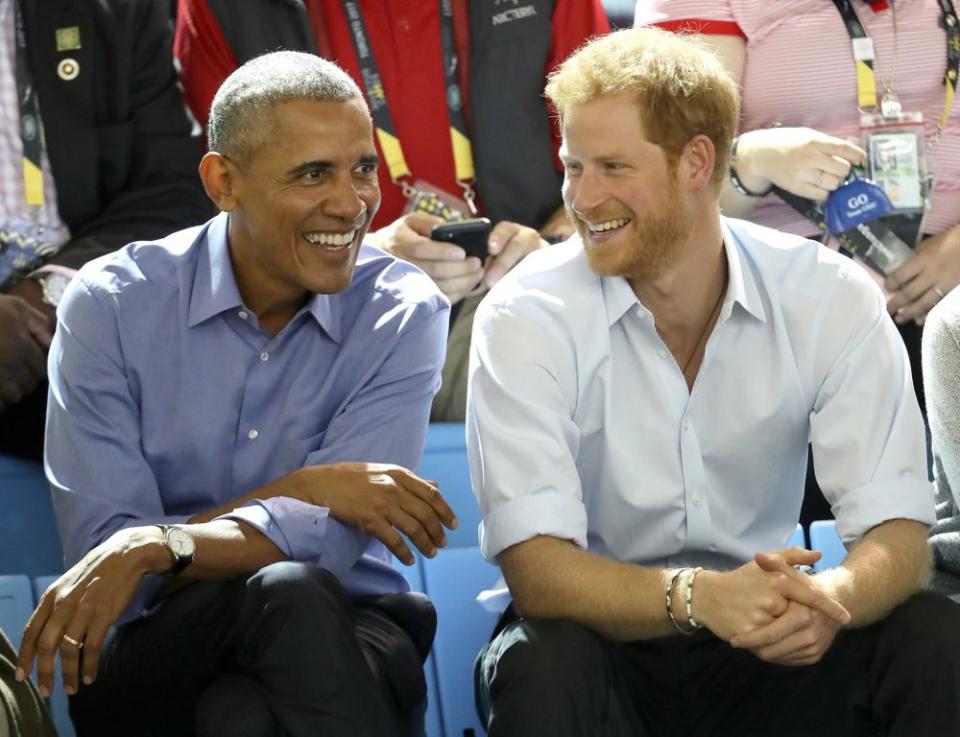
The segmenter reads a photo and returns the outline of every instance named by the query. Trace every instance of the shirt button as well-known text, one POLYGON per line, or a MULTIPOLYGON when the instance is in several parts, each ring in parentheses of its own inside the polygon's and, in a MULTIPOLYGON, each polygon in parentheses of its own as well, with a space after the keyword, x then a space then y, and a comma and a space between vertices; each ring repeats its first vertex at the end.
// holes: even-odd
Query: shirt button
POLYGON ((264 362, 266 362, 269 358, 269 353, 267 352, 262 352, 260 355, 260 360, 264 362))
POLYGON ((637 308, 637 314, 640 319, 646 318, 647 314, 648 314, 646 310, 640 307, 637 308))
POLYGON ((684 420, 682 427, 682 428, 684 432, 688 432, 689 430, 689 422, 685 421, 684 420))
POLYGON ((258 437, 259 433, 256 429, 252 429, 247 433, 248 437, 250 440, 254 440, 258 437))
POLYGON ((700 505, 702 501, 702 497, 698 495, 697 495, 693 497, 693 503, 696 507, 700 505))
POLYGON ((658 354, 661 358, 666 359, 668 355, 667 351, 662 348, 658 350, 658 354))
POLYGON ((241 319, 246 320, 248 316, 248 313, 244 310, 239 310, 238 315, 241 319))

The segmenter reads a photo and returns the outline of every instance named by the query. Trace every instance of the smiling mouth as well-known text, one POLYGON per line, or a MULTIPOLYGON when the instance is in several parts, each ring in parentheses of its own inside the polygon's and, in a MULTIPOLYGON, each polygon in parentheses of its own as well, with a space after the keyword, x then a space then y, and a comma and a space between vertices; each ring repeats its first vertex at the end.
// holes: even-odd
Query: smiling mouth
POLYGON ((610 220, 594 223, 585 222, 586 227, 591 235, 602 235, 623 228, 632 221, 627 218, 618 218, 610 220))
POLYGON ((305 241, 313 245, 322 247, 326 250, 338 251, 349 247, 354 241, 359 230, 358 228, 350 231, 340 233, 322 232, 310 232, 302 234, 305 241))

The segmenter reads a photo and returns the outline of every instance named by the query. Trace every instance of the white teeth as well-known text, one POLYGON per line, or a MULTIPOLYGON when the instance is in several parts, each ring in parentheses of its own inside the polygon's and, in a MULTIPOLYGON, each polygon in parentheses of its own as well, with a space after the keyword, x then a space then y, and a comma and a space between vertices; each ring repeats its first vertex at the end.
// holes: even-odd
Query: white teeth
POLYGON ((312 244, 325 246, 342 247, 351 244, 356 236, 357 230, 353 230, 345 233, 327 233, 313 232, 304 234, 304 238, 312 244))
POLYGON ((629 221, 629 219, 620 218, 613 220, 592 224, 588 224, 588 228, 591 232, 598 233, 618 228, 626 225, 629 221))

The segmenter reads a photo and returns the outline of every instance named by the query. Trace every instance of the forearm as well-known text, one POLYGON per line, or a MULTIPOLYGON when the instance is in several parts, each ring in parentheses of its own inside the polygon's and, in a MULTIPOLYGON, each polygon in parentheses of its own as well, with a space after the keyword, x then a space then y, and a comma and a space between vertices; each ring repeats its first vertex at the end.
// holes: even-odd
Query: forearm
POLYGON ((674 632, 666 612, 664 594, 669 574, 663 570, 649 569, 596 556, 579 548, 571 542, 547 536, 539 536, 502 551, 498 558, 511 590, 515 607, 525 617, 561 618, 579 622, 615 640, 632 640, 662 636, 674 632))
MULTIPOLYGON (((189 526, 189 532, 195 543, 194 561, 178 576, 185 579, 201 579, 222 578, 251 573, 265 566, 287 558, 273 542, 250 526, 230 520, 218 520, 213 522, 189 526)), ((136 575, 156 574, 161 575, 170 570, 174 563, 173 556, 165 544, 162 529, 156 525, 146 525, 139 527, 127 528, 116 533, 102 545, 91 551, 75 568, 82 568, 88 559, 96 559, 107 545, 113 554, 126 561, 127 570, 136 575)))
POLYGON ((819 574, 822 580, 851 614, 850 627, 866 626, 883 618, 894 608, 920 589, 930 574, 931 558, 927 541, 927 527, 921 523, 904 519, 896 519, 885 522, 870 530, 852 550, 841 566, 819 574))
POLYGON ((305 485, 305 469, 298 469, 253 490, 235 499, 205 511, 194 514, 188 519, 188 523, 193 524, 207 523, 255 500, 265 500, 278 497, 286 497, 312 503, 311 498, 307 496, 305 485))

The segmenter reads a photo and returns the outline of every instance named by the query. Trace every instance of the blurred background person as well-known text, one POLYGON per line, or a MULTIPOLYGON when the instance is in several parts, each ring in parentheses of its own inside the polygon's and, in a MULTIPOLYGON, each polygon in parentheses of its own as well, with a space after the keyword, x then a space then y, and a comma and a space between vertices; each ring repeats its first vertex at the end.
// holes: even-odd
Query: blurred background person
POLYGON ((55 325, 55 308, 74 271, 85 263, 135 240, 153 238, 206 219, 212 212, 195 176, 201 153, 199 132, 185 108, 172 63, 169 7, 166 0, 106 0, 94 3, 78 0, 0 0, 0 323, 0 452, 39 460, 42 456, 46 395, 46 353, 55 325))

